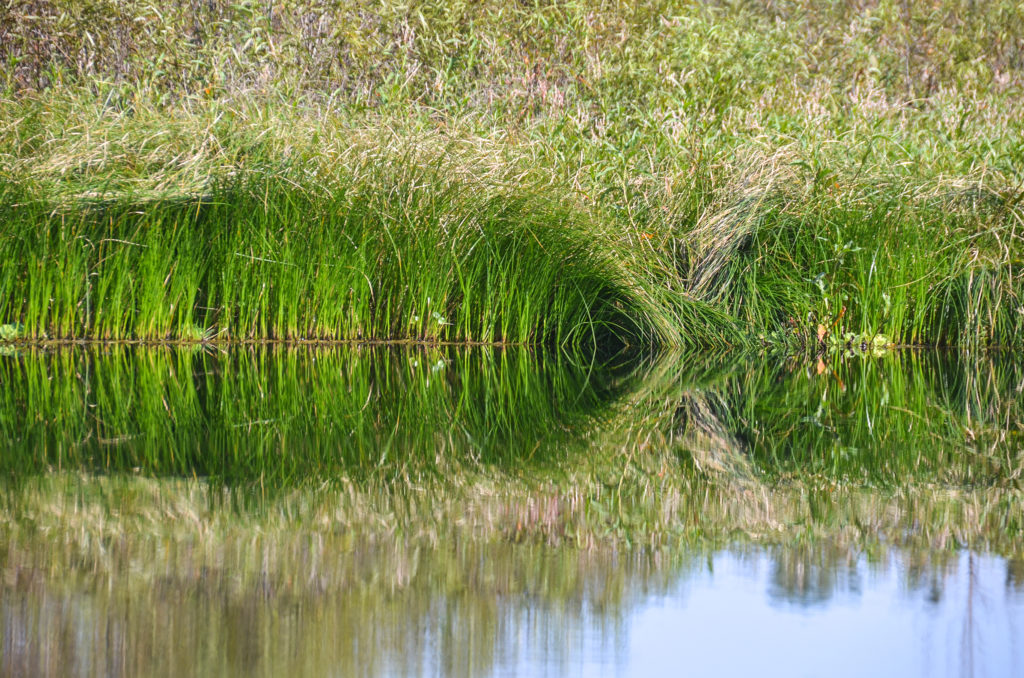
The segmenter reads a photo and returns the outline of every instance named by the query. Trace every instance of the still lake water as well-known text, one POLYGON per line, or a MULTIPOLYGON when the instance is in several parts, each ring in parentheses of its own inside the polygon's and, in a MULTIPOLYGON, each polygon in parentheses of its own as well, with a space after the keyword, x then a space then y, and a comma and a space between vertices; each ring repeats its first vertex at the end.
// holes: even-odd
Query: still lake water
MULTIPOLYGON (((239 591, 222 582, 169 580, 130 596, 119 594, 116 580, 71 587, 48 582, 7 592, 0 604, 4 675, 133 676, 234 675, 264 676, 333 675, 574 676, 602 675, 959 676, 1019 676, 1024 669, 1024 590, 1000 558, 963 553, 918 579, 908 574, 913 564, 901 556, 870 564, 863 559, 826 566, 775 550, 714 552, 698 562, 657 572, 633 563, 561 553, 530 554, 533 564, 557 570, 570 565, 590 569, 568 588, 553 573, 520 586, 501 580, 518 570, 479 562, 469 565, 494 576, 453 592, 427 555, 405 585, 380 594, 365 589, 381 584, 369 581, 343 591, 280 595, 265 590, 239 591), (792 568, 807 568, 807 578, 791 579, 792 568)), ((510 559, 499 548, 488 557, 510 559)))
POLYGON ((521 350, 280 348, 216 351, 124 348, 27 351, 0 356, 0 474, 0 676, 363 675, 836 675, 1024 676, 1023 366, 1010 358, 911 353, 810 362, 683 356, 641 356, 606 364, 521 350))

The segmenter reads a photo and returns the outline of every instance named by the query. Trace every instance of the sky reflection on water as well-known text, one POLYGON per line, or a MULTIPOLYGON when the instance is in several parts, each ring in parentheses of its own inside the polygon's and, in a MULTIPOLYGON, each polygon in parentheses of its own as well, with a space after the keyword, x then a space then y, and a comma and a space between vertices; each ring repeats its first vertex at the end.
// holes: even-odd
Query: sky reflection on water
POLYGON ((70 587, 21 574, 22 585, 7 586, 0 607, 3 643, 0 676, 340 675, 565 676, 615 675, 770 676, 1017 676, 1024 670, 1024 593, 1013 572, 1021 563, 965 551, 934 560, 895 551, 879 563, 823 550, 739 547, 665 566, 641 558, 588 554, 570 549, 551 551, 484 549, 467 554, 468 570, 453 588, 442 572, 452 564, 422 553, 406 586, 377 592, 381 582, 365 581, 327 592, 303 587, 285 594, 264 586, 235 588, 228 572, 183 581, 170 572, 145 593, 124 594, 116 579, 70 587), (522 582, 522 567, 547 573, 522 582))
POLYGON ((780 585, 780 564, 763 553, 747 559, 721 552, 713 558, 713 568, 679 584, 676 589, 663 597, 652 597, 629 616, 630 636, 627 656, 616 666, 625 675, 655 675, 677 666, 677 675, 878 676, 1015 676, 1024 674, 1024 602, 1020 590, 1008 586, 1006 561, 964 552, 955 557, 955 566, 937 590, 932 581, 908 582, 907 569, 899 561, 885 569, 868 571, 862 560, 846 574, 845 580, 830 590, 796 590, 780 585))

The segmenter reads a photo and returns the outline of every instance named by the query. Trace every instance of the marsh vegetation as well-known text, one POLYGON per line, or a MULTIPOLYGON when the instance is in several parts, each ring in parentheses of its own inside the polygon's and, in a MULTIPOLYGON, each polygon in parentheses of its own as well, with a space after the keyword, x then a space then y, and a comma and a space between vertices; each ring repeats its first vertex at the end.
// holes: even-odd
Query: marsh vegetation
POLYGON ((1012 2, 794 3, 471 4, 343 3, 173 3, 159 12, 146 3, 124 1, 72 3, 35 2, 1 9, 4 96, 0 98, 0 249, 4 262, 0 322, 29 339, 102 338, 187 341, 256 338, 434 339, 557 344, 604 341, 685 346, 766 342, 798 349, 853 337, 903 344, 1019 345, 1024 304, 1020 298, 1022 13, 1012 2))
POLYGON ((35 0, 0 4, 0 625, 0 675, 84 675, 277 674, 359 666, 367 673, 496 674, 541 647, 551 673, 581 661, 592 633, 622 645, 637 615, 715 579, 714 567, 750 566, 729 590, 757 580, 778 610, 832 611, 831 603, 899 598, 906 629, 922 618, 942 650, 946 619, 962 630, 956 662, 995 674, 1024 660, 1005 622, 1019 619, 1024 544, 1023 367, 1013 351, 1024 343, 1024 142, 1024 8, 1008 0, 828 2, 332 2, 35 0))

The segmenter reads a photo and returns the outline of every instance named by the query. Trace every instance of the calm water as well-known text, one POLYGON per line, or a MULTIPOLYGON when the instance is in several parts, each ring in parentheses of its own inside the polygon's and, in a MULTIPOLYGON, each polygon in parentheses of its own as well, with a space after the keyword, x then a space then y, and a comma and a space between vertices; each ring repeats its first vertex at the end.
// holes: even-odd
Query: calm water
MULTIPOLYGON (((6 676, 357 675, 684 675, 913 676, 1018 676, 1024 668, 1024 562, 963 552, 932 561, 920 554, 896 554, 877 563, 858 556, 837 559, 824 552, 785 548, 728 550, 661 565, 632 558, 556 550, 543 553, 492 548, 443 557, 421 553, 400 584, 375 578, 368 570, 337 588, 238 587, 227 572, 161 577, 146 585, 120 590, 118 579, 53 582, 24 572, 17 585, 8 587, 0 605, 3 651, 0 672, 6 676)), ((367 557, 351 553, 324 555, 328 560, 367 557)), ((388 554, 377 554, 378 563, 394 565, 388 554)))
POLYGON ((0 635, 0 675, 719 675, 1024 676, 1023 365, 1007 357, 976 358, 937 353, 795 362, 764 358, 635 356, 598 367, 591 361, 521 350, 257 348, 218 352, 123 348, 12 352, 0 357, 0 635))

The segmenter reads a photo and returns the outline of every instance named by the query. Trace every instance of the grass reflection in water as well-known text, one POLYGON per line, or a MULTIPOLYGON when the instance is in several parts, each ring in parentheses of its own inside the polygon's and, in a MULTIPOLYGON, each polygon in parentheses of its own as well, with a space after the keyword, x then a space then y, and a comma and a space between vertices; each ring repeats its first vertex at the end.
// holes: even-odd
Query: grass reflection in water
POLYGON ((1021 368, 1013 361, 908 353, 814 365, 735 357, 648 356, 603 367, 524 349, 291 349, 278 346, 211 354, 167 349, 120 349, 31 352, 3 359, 0 428, 7 445, 0 462, 7 481, 5 530, 18 533, 32 526, 102 535, 188 534, 198 526, 243 534, 252 529, 339 531, 353 538, 413 538, 435 544, 468 537, 502 541, 660 547, 697 540, 718 543, 740 535, 779 542, 798 537, 830 537, 847 543, 914 542, 946 547, 960 544, 1018 552, 1024 523, 1020 486, 1024 455, 1019 444, 1021 368))
POLYGON ((188 671, 272 675, 358 665, 365 673, 482 675, 511 665, 525 646, 561 667, 584 646, 589 628, 614 645, 627 635, 629 615, 651 596, 674 595, 681 582, 698 581, 723 548, 738 562, 770 562, 766 592, 773 601, 805 607, 858 596, 864 584, 896 571, 908 596, 933 598, 973 580, 974 551, 999 554, 1009 601, 1024 581, 1020 369, 1012 360, 908 353, 816 364, 723 356, 645 355, 607 367, 523 349, 249 348, 226 352, 109 348, 28 352, 0 359, 3 492, 0 496, 0 624, 5 642, 0 674, 173 675, 188 671), (966 566, 961 546, 974 550, 966 566))
POLYGON ((0 430, 8 445, 1 464, 8 475, 61 470, 207 478, 216 483, 277 488, 345 478, 388 477, 435 472, 461 460, 508 467, 528 457, 533 464, 543 463, 552 439, 564 438, 574 427, 599 416, 617 390, 612 371, 527 349, 405 348, 337 346, 318 350, 260 347, 209 354, 196 350, 111 348, 33 352, 0 361, 0 430))

